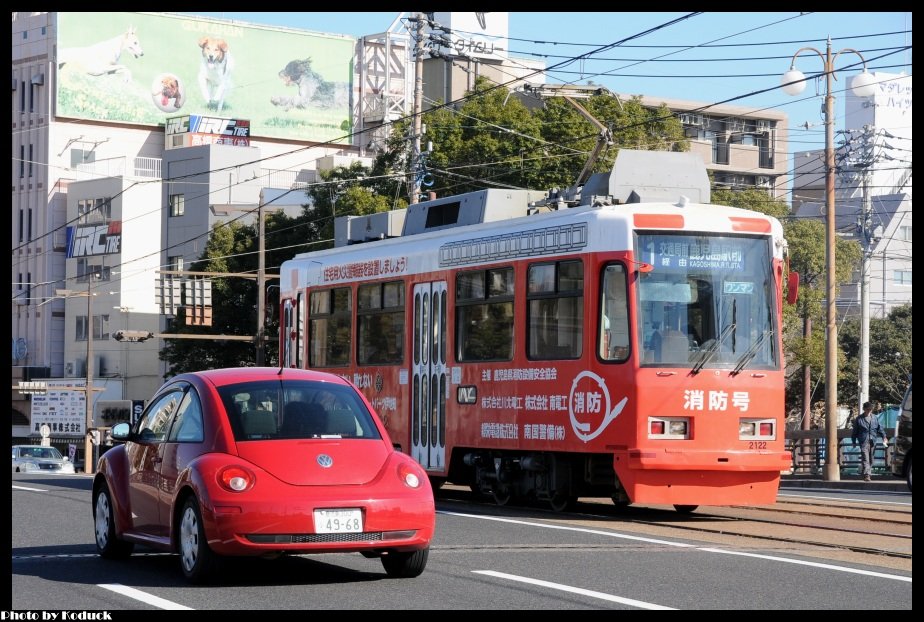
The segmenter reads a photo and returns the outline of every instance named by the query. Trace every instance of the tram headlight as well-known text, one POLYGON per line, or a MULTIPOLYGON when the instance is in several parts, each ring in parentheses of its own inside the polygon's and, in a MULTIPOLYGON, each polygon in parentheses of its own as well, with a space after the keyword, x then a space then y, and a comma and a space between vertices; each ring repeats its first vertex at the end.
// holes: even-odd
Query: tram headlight
POLYGON ((677 417, 651 417, 649 420, 648 437, 651 439, 689 439, 690 422, 689 418, 677 417))
POLYGON ((739 419, 739 440, 775 440, 776 422, 772 419, 739 419))

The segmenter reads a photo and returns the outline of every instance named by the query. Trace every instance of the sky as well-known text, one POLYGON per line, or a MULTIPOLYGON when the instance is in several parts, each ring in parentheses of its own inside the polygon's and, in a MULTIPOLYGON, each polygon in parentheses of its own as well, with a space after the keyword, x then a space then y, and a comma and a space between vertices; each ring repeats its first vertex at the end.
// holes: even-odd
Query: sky
MULTIPOLYGON (((770 13, 766 12, 726 13, 670 13, 574 12, 565 13, 511 12, 509 16, 510 56, 544 61, 549 68, 607 45, 620 44, 547 72, 546 82, 586 84, 589 79, 619 94, 661 97, 708 103, 724 102, 757 110, 768 108, 788 114, 790 149, 794 151, 824 148, 823 114, 824 81, 811 80, 802 94, 792 98, 779 88, 781 75, 789 69, 792 57, 800 48, 812 46, 824 54, 827 37, 832 39, 832 53, 852 47, 865 57, 870 71, 911 75, 911 12, 770 13)), ((256 13, 198 13, 194 14, 259 24, 272 25, 357 36, 385 32, 399 17, 412 14, 393 12, 319 13, 303 12, 260 12, 256 13)), ((859 70, 859 55, 846 50, 835 59, 835 130, 843 130, 844 97, 840 96, 849 79, 859 70)), ((822 55, 807 50, 800 53, 795 66, 808 76, 824 71, 822 55)))

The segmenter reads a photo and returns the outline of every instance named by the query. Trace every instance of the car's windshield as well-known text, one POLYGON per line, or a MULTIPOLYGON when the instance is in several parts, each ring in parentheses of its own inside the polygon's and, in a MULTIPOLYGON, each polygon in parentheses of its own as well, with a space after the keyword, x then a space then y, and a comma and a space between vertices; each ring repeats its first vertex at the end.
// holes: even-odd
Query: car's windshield
POLYGON ((322 382, 282 380, 248 382, 218 387, 236 441, 330 438, 380 439, 381 437, 370 413, 363 402, 351 387, 322 382))
POLYGON ((50 447, 22 447, 19 455, 24 458, 51 459, 55 459, 59 460, 63 459, 62 455, 56 448, 50 447))

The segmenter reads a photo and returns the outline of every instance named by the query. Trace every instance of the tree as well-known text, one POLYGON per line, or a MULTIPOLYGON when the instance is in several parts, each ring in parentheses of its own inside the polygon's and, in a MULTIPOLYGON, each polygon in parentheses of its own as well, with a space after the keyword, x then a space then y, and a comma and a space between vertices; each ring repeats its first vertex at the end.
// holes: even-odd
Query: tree
MULTIPOLYGON (((869 400, 883 404, 900 404, 909 380, 912 367, 912 309, 911 304, 893 308, 887 318, 871 318, 869 329, 869 400)), ((840 344, 846 356, 846 360, 838 385, 839 398, 842 403, 856 405, 859 401, 860 318, 851 318, 845 322, 839 333, 840 344)))

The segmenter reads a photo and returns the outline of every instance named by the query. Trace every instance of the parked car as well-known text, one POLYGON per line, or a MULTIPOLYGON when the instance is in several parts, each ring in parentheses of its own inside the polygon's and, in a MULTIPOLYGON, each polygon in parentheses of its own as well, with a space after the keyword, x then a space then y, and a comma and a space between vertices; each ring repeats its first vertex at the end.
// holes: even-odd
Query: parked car
POLYGON ((176 375, 159 389, 133 427, 121 422, 112 428, 112 439, 120 444, 101 455, 91 493, 97 553, 105 558, 128 558, 136 544, 179 553, 183 574, 193 583, 209 581, 224 556, 359 552, 366 557, 379 558, 389 577, 416 577, 424 571, 435 526, 435 503, 427 473, 410 456, 396 451, 379 417, 362 394, 349 382, 332 374, 293 369, 235 368, 176 375))
POLYGON ((12 447, 12 472, 41 473, 60 473, 71 474, 75 473, 74 464, 54 447, 37 445, 17 445, 12 447))
POLYGON ((912 385, 910 381, 903 399, 900 413, 895 425, 894 443, 891 464, 893 474, 906 479, 909 490, 912 490, 912 385))

